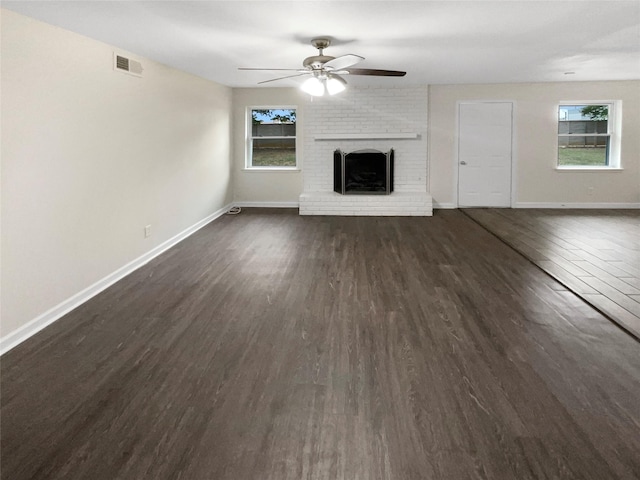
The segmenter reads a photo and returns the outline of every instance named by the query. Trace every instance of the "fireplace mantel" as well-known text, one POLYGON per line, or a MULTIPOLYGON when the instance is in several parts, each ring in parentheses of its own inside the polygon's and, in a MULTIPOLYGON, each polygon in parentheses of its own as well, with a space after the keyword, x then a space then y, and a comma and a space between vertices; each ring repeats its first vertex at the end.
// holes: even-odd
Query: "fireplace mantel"
POLYGON ((415 139, 419 138, 419 133, 340 133, 342 134, 334 133, 329 134, 321 134, 313 136, 315 141, 332 140, 344 140, 379 139, 415 139))

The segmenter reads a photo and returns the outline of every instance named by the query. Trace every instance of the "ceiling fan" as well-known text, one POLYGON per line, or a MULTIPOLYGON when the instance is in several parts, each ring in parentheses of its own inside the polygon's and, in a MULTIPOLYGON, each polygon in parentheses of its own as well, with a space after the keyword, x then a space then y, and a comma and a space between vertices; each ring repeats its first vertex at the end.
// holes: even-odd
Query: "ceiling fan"
POLYGON ((312 46, 319 50, 318 55, 308 57, 303 60, 303 69, 257 68, 238 68, 240 70, 294 71, 298 73, 263 81, 257 83, 261 84, 299 76, 312 75, 301 86, 302 90, 314 96, 321 96, 326 93, 333 95, 344 90, 347 83, 341 76, 346 75, 389 76, 403 76, 407 73, 403 71, 372 69, 348 68, 364 60, 361 56, 350 54, 335 57, 324 55, 324 49, 330 46, 331 42, 329 38, 316 38, 311 41, 312 46))

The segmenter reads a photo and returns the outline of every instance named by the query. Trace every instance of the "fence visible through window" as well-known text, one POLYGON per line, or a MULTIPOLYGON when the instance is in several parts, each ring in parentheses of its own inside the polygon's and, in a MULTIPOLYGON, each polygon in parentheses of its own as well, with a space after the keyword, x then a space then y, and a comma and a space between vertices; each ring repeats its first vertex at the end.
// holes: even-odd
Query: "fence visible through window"
POLYGON ((252 109, 250 118, 251 124, 251 132, 248 156, 248 166, 261 168, 280 167, 288 168, 296 167, 296 109, 252 109))
POLYGON ((611 135, 609 117, 610 105, 560 105, 558 113, 558 166, 609 166, 609 160, 611 135))

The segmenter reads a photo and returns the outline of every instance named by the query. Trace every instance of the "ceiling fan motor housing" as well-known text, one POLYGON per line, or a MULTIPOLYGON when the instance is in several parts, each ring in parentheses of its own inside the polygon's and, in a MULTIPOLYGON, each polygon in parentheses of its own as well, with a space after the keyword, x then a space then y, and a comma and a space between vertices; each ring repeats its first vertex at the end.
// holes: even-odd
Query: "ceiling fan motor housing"
POLYGON ((329 61, 334 59, 336 57, 321 55, 311 56, 306 58, 303 62, 303 66, 306 68, 317 69, 321 69, 324 64, 329 61))

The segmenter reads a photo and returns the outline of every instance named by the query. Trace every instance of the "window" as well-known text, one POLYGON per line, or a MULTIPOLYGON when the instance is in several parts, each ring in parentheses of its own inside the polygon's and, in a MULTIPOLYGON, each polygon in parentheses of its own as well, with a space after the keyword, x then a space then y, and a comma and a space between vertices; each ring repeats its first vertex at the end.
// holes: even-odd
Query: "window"
POLYGON ((282 169, 297 169, 296 142, 296 108, 276 107, 273 108, 249 108, 248 113, 248 127, 247 168, 282 169))
POLYGON ((558 167, 585 168, 618 167, 618 156, 613 128, 614 120, 614 102, 609 103, 590 103, 560 104, 558 110, 558 167))

